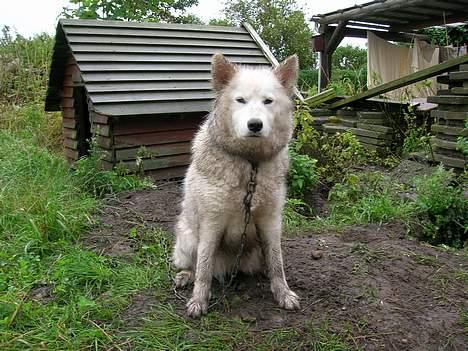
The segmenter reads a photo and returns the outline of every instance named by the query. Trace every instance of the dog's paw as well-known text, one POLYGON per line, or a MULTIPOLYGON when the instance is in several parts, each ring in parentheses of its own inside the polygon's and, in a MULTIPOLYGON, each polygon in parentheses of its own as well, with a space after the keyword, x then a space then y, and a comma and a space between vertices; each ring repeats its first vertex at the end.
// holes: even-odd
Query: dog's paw
POLYGON ((278 303, 280 307, 289 310, 296 310, 300 309, 300 304, 298 295, 291 290, 288 289, 278 294, 277 299, 278 303))
POLYGON ((186 286, 190 283, 193 282, 193 272, 188 270, 182 270, 176 274, 175 281, 176 288, 182 288, 186 286))
POLYGON ((208 303, 207 301, 203 301, 192 297, 187 304, 187 315, 192 318, 198 318, 202 315, 207 313, 208 307, 208 303))

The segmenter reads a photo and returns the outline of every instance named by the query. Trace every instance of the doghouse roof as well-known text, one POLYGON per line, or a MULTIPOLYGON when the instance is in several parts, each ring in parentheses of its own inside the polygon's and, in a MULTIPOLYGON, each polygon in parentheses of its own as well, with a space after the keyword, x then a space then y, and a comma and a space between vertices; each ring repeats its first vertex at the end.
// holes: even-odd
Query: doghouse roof
POLYGON ((237 63, 259 65, 269 65, 273 62, 271 53, 248 23, 242 27, 236 27, 151 23, 137 23, 117 21, 83 20, 59 20, 57 31, 45 107, 47 111, 60 111, 60 102, 65 68, 71 53, 80 71, 82 83, 87 91, 91 108, 98 113, 111 116, 120 116, 210 111, 213 97, 210 84, 211 56, 217 52, 221 52, 232 61, 237 63))

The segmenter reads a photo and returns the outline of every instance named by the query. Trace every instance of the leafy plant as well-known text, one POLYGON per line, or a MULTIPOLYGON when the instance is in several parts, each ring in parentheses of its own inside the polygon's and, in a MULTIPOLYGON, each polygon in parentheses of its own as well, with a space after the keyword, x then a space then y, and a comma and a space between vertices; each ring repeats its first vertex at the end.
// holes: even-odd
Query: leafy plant
POLYGON ((304 154, 298 154, 292 147, 289 152, 290 158, 290 166, 288 175, 289 193, 292 197, 299 198, 303 198, 305 191, 314 187, 318 180, 316 166, 317 160, 313 159, 309 156, 304 154))
POLYGON ((320 138, 319 147, 312 156, 316 156, 318 160, 318 171, 323 181, 329 184, 334 184, 340 182, 348 171, 354 166, 363 163, 369 159, 369 152, 362 146, 357 138, 349 130, 344 133, 338 133, 331 135, 325 135, 320 138))
POLYGON ((403 112, 404 121, 406 125, 404 133, 403 148, 403 155, 407 155, 410 153, 418 151, 431 151, 430 139, 431 137, 428 131, 427 123, 427 119, 423 119, 422 123, 418 123, 416 115, 410 107, 408 112, 403 112))
POLYGON ((416 180, 416 191, 417 197, 416 204, 418 211, 418 215, 422 229, 421 238, 433 244, 445 244, 460 248, 464 246, 468 238, 468 223, 466 214, 468 213, 468 202, 465 197, 461 186, 458 185, 453 170, 445 170, 441 165, 432 176, 420 178, 416 180))
MULTIPOLYGON (((464 136, 461 136, 457 138, 457 149, 465 155, 468 155, 468 137, 464 136)), ((467 132, 468 130, 468 118, 465 122, 464 132, 467 132)))
POLYGON ((295 140, 293 146, 296 151, 300 153, 308 153, 310 150, 318 147, 318 142, 320 138, 320 134, 313 128, 313 122, 314 118, 311 114, 310 108, 307 104, 302 102, 298 100, 296 103, 296 107, 294 115, 295 125, 295 140))
POLYGON ((143 179, 135 175, 130 174, 127 168, 123 167, 118 167, 114 170, 109 171, 102 168, 102 162, 108 153, 98 147, 95 140, 92 140, 90 154, 76 161, 75 166, 75 175, 80 187, 85 191, 90 193, 94 196, 100 198, 107 194, 152 186, 149 180, 143 179))

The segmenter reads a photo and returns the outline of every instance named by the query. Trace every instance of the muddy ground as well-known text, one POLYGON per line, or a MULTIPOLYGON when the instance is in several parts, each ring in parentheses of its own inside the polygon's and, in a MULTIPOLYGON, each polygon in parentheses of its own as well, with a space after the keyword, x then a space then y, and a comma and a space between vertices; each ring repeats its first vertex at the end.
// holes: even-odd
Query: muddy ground
MULTIPOLYGON (((230 316, 240 318, 250 324, 253 333, 279 328, 293 327, 300 332, 308 324, 320 326, 326 323, 337 332, 346 330, 354 346, 369 350, 465 350, 468 343, 466 332, 467 292, 468 259, 464 255, 442 250, 406 237, 406 229, 402 224, 393 223, 384 225, 353 226, 341 232, 307 233, 292 238, 285 236, 283 243, 285 268, 290 286, 300 295, 302 306, 299 312, 293 313, 278 309, 269 290, 268 281, 263 277, 238 277, 234 288, 229 292, 228 303, 214 308, 230 316), (313 252, 318 250, 323 257, 318 258, 313 252)), ((127 259, 132 256, 137 244, 128 233, 135 225, 160 226, 171 233, 181 197, 180 182, 160 183, 156 189, 121 194, 116 198, 110 199, 100 215, 100 225, 84 237, 85 246, 120 259, 127 259)), ((134 320, 142 317, 156 302, 151 291, 134 297, 133 304, 122 318, 134 320)), ((185 312, 183 301, 173 298, 176 309, 182 316, 185 312)), ((216 286, 214 297, 220 294, 220 287, 216 286)), ((181 293, 189 297, 190 290, 181 293)))

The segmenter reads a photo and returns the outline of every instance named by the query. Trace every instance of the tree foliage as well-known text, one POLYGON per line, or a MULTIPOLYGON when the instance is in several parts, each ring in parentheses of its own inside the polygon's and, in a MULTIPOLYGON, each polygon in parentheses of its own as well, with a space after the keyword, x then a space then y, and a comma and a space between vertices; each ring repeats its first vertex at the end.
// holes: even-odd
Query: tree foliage
POLYGON ((425 29, 421 31, 424 34, 428 35, 432 44, 443 46, 451 45, 456 46, 461 46, 468 43, 468 26, 466 23, 465 25, 455 26, 450 26, 446 28, 434 27, 425 29))
POLYGON ((186 14, 185 10, 194 5, 198 4, 198 0, 70 0, 70 3, 76 6, 64 8, 63 14, 67 17, 71 18, 92 19, 124 20, 129 21, 145 21, 164 22, 187 23, 202 23, 196 16, 186 14))
POLYGON ((273 53, 278 60, 283 60, 288 56, 294 54, 298 54, 301 67, 308 67, 312 66, 314 62, 310 42, 312 32, 308 25, 303 12, 299 8, 295 0, 226 0, 224 9, 224 13, 228 22, 233 24, 238 25, 245 21, 250 23, 270 48, 273 53))
POLYGON ((350 45, 342 46, 337 48, 332 57, 332 65, 333 69, 350 70, 356 70, 367 67, 367 50, 358 47, 354 47, 350 45))

